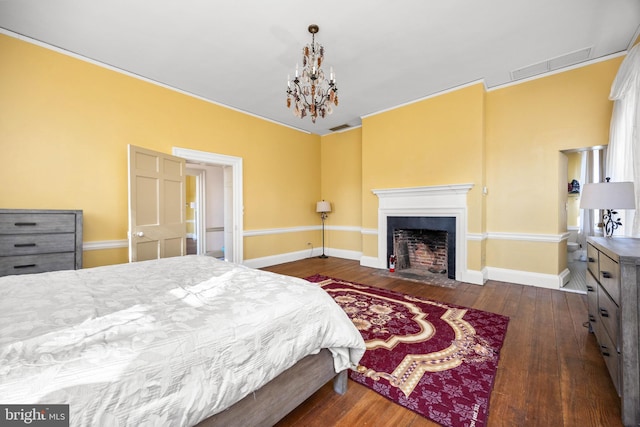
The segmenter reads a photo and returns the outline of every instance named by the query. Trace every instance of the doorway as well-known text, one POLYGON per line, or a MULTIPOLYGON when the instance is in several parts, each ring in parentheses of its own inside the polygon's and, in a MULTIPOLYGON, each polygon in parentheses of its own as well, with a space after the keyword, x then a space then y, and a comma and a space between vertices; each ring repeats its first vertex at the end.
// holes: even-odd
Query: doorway
POLYGON ((225 244, 224 239, 225 221, 224 166, 186 162, 186 190, 187 254, 209 255, 224 260, 225 244))
POLYGON ((224 259, 239 264, 243 263, 243 216, 242 181, 242 158, 200 151, 174 147, 172 151, 172 155, 186 159, 188 168, 193 170, 196 182, 194 212, 194 229, 197 237, 200 233, 198 253, 208 253, 206 234, 216 235, 224 248, 224 259), (206 201, 208 197, 217 201, 216 205, 221 209, 223 220, 222 228, 218 223, 210 228, 207 234, 206 210, 211 204, 206 201), (214 184, 207 187, 207 181, 206 172, 209 167, 211 171, 219 170, 220 174, 221 188, 214 184), (204 169, 204 173, 196 172, 204 169), (212 191, 217 188, 218 192, 212 191))
POLYGON ((585 184, 595 182, 603 182, 606 175, 605 168, 606 146, 595 146, 561 151, 561 164, 560 171, 561 187, 566 188, 560 201, 565 206, 559 210, 564 214, 561 225, 566 230, 567 242, 566 265, 569 272, 569 278, 562 288, 564 290, 582 293, 586 293, 586 237, 598 234, 599 212, 580 209, 580 197, 585 184))

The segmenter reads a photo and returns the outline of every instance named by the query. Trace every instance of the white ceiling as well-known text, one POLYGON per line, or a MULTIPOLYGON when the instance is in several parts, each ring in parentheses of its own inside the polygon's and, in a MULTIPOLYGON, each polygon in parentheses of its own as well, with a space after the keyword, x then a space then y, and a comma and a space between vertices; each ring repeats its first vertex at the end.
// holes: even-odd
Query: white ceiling
POLYGON ((342 124, 358 125, 362 117, 419 99, 464 84, 481 80, 490 88, 512 82, 513 71, 532 66, 515 74, 519 78, 557 68, 626 51, 640 32, 640 0, 407 0, 391 1, 369 0, 328 0, 312 2, 301 0, 241 0, 229 1, 199 0, 0 0, 0 26, 5 34, 23 37, 230 107, 295 128, 322 135, 342 124), (301 48, 311 41, 308 24, 317 24, 321 28, 315 39, 325 47, 325 67, 333 66, 341 102, 332 115, 313 124, 309 117, 298 119, 286 106, 287 75, 294 73, 296 63, 301 63, 301 48))

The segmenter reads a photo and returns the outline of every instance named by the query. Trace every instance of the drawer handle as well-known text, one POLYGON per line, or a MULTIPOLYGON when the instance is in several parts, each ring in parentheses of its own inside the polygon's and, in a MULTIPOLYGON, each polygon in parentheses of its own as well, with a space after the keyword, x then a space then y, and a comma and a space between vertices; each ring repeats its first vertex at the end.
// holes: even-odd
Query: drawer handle
POLYGON ((35 226, 38 224, 34 222, 17 222, 13 224, 18 227, 23 226, 35 226))
POLYGON ((609 316, 608 310, 607 310, 603 308, 599 308, 600 314, 603 318, 604 317, 608 318, 609 316))
POLYGON ((593 263, 595 262, 595 259, 592 257, 588 257, 588 262, 593 263))
POLYGON ((594 292, 594 288, 590 285, 587 285, 587 291, 590 292, 594 292))
POLYGON ((590 322, 595 322, 596 320, 594 315, 591 314, 590 313, 588 317, 590 322))
POLYGON ((610 355, 609 350, 608 352, 608 347, 607 347, 603 345, 601 347, 601 354, 604 356, 609 357, 610 355))
POLYGON ((17 265, 12 268, 17 269, 29 268, 36 267, 36 264, 27 264, 23 265, 17 265))
POLYGON ((602 276, 605 278, 612 278, 612 274, 610 272, 606 271, 601 271, 602 276))
POLYGON ((35 247, 36 245, 36 243, 25 243, 21 244, 14 244, 14 247, 18 248, 25 247, 35 247))

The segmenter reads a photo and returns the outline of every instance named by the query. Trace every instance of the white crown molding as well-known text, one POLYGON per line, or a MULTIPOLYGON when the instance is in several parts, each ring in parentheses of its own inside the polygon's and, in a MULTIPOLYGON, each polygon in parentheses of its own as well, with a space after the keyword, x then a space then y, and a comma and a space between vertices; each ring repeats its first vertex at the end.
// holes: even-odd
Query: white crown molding
POLYGON ((479 84, 483 84, 486 92, 487 88, 484 78, 466 83, 462 84, 440 91, 434 93, 414 100, 385 109, 370 113, 361 117, 366 118, 380 114, 397 109, 433 98, 446 94, 454 92, 472 86, 479 84))

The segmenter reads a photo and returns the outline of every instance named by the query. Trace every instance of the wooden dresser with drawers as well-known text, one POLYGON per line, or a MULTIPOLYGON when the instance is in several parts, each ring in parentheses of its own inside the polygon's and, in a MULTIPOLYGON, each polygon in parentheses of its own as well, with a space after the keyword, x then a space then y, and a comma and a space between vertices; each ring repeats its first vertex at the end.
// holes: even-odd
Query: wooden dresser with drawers
POLYGON ((78 269, 82 268, 82 244, 83 214, 81 210, 46 210, 0 209, 0 276, 19 274, 37 273, 49 271, 78 269))
POLYGON ((588 265, 587 278, 587 299, 590 330, 595 334, 600 350, 617 391, 621 399, 622 409, 622 421, 625 426, 640 426, 640 330, 639 326, 640 316, 640 239, 628 238, 619 238, 589 237, 587 241, 588 265))

